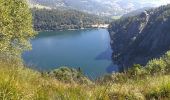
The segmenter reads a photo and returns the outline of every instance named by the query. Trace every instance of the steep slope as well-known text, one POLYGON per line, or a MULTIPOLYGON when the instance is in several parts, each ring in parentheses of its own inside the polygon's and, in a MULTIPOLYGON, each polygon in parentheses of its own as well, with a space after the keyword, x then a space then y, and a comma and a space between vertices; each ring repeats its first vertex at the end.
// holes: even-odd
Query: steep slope
POLYGON ((146 11, 137 16, 121 19, 114 22, 110 25, 109 30, 111 38, 111 44, 113 51, 113 60, 117 62, 119 64, 123 66, 130 66, 138 63, 144 65, 146 64, 148 60, 159 57, 168 50, 170 49, 170 5, 166 5, 168 6, 162 6, 158 8, 146 11))

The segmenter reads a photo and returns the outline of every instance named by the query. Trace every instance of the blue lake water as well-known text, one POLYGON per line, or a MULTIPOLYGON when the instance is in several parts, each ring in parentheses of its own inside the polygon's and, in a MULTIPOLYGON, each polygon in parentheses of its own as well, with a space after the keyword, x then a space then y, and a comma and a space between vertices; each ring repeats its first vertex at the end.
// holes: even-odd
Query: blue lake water
POLYGON ((85 74, 91 78, 95 78, 100 76, 114 71, 118 71, 118 67, 113 64, 111 58, 112 51, 110 45, 110 39, 108 31, 105 29, 88 29, 84 30, 61 31, 49 32, 41 32, 32 40, 31 41, 33 50, 26 52, 23 54, 23 58, 26 64, 30 65, 34 68, 43 71, 47 71, 52 70, 58 68, 62 66, 67 66, 73 68, 81 68, 85 74))

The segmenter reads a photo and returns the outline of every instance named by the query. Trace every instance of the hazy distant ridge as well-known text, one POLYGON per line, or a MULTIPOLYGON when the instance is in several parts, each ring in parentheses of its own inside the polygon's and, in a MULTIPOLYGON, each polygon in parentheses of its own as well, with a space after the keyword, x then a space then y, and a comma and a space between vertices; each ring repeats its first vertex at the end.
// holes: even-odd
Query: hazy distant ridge
POLYGON ((164 4, 170 3, 170 1, 166 0, 156 1, 153 2, 153 0, 130 0, 132 1, 126 0, 30 0, 30 5, 33 7, 38 7, 43 8, 41 7, 48 8, 53 8, 64 7, 78 10, 82 11, 99 15, 112 16, 119 16, 135 10, 140 9, 144 7, 153 7, 158 6, 164 4))

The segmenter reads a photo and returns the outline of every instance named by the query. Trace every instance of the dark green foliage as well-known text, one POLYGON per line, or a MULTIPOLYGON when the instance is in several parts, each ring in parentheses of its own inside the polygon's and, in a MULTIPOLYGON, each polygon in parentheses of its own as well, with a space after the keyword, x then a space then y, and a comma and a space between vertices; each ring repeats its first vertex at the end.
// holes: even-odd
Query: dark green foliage
POLYGON ((50 9, 52 10, 44 9, 37 9, 36 8, 32 9, 32 10, 34 21, 34 28, 39 31, 46 30, 57 30, 72 29, 89 28, 91 28, 91 25, 97 24, 101 24, 108 23, 107 19, 109 20, 107 17, 106 19, 98 16, 89 14, 74 10, 68 9, 50 9))
POLYGON ((128 71, 128 73, 132 76, 134 76, 142 74, 142 66, 138 64, 134 64, 128 71))
POLYGON ((61 68, 53 70, 47 73, 47 75, 48 75, 55 78, 60 81, 62 81, 68 83, 73 83, 74 82, 82 84, 84 83, 87 84, 91 83, 89 79, 83 74, 81 70, 72 69, 67 67, 61 67, 61 68))
POLYGON ((125 72, 120 73, 116 73, 105 75, 105 76, 98 79, 99 83, 100 83, 104 84, 109 82, 118 83, 122 83, 126 82, 130 79, 135 80, 139 80, 144 79, 151 76, 152 76, 169 75, 170 73, 170 51, 167 52, 167 53, 158 59, 154 59, 149 61, 146 65, 147 66, 142 66, 139 64, 135 64, 131 67, 125 72))

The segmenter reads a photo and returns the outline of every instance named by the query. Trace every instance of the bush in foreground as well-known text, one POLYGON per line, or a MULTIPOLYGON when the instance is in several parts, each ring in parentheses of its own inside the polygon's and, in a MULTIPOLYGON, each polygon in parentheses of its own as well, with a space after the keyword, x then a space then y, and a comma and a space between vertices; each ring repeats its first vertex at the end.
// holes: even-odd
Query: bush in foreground
MULTIPOLYGON (((20 99, 29 100, 81 100, 126 100, 148 100, 152 99, 161 100, 168 100, 170 97, 170 75, 166 74, 159 74, 155 76, 148 75, 143 78, 129 78, 126 73, 122 73, 112 74, 110 80, 104 80, 101 85, 100 81, 93 82, 93 84, 82 83, 80 84, 76 82, 77 78, 75 82, 65 82, 61 81, 55 77, 48 76, 22 66, 17 66, 13 63, 7 63, 1 62, 0 65, 0 99, 5 100, 22 100, 20 99)), ((62 72, 64 76, 66 74, 63 79, 68 75, 69 77, 73 75, 69 71, 74 72, 74 71, 75 70, 64 67, 54 71, 51 71, 53 76, 57 73, 54 72, 57 72, 61 79, 62 77, 62 72)))

